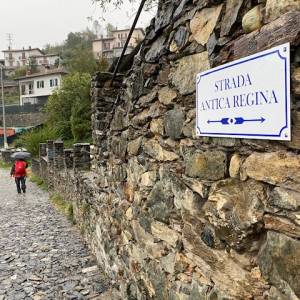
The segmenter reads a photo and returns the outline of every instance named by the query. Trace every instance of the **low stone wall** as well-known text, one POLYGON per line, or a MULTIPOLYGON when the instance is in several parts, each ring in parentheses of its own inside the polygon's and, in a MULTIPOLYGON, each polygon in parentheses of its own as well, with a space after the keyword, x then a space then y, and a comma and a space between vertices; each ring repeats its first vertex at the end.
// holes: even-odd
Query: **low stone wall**
POLYGON ((300 1, 246 1, 241 0, 223 1, 160 1, 158 13, 148 29, 145 40, 131 70, 126 77, 119 76, 111 86, 111 74, 101 73, 95 75, 92 82, 93 110, 92 115, 94 147, 91 151, 93 158, 91 166, 93 171, 70 169, 59 170, 53 177, 50 171, 46 174, 54 187, 73 203, 76 221, 100 263, 117 286, 122 299, 169 299, 173 300, 216 299, 298 299, 300 295, 300 218, 300 164, 299 71, 300 1), (197 137, 195 133, 195 77, 197 72, 287 42, 291 42, 292 98, 292 142, 220 138, 197 137))
MULTIPOLYGON (((43 124, 45 121, 45 114, 41 112, 37 112, 35 113, 31 113, 11 114, 6 114, 6 126, 9 127, 22 127, 37 126, 43 124)), ((2 126, 2 121, 0 121, 0 126, 2 126)))

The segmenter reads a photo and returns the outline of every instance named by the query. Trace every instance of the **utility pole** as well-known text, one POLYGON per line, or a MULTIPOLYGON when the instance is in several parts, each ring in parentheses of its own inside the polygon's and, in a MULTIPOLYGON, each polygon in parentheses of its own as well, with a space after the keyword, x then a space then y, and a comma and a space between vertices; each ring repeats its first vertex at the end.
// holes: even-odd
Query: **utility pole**
POLYGON ((12 47, 12 40, 13 42, 12 34, 10 33, 7 34, 7 38, 9 45, 8 43, 8 47, 11 51, 12 47))
POLYGON ((3 67, 4 66, 0 65, 1 77, 1 92, 2 104, 3 122, 3 139, 4 149, 7 149, 8 147, 7 138, 6 125, 5 110, 4 93, 4 84, 3 67))

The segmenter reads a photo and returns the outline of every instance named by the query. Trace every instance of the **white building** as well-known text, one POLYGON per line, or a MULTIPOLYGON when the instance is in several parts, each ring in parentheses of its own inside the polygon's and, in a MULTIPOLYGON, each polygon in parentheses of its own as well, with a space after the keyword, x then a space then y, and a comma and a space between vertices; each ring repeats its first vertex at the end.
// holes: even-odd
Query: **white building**
MULTIPOLYGON (((112 36, 104 38, 97 39, 93 41, 93 53, 95 58, 98 59, 104 57, 108 59, 112 59, 120 56, 130 31, 130 29, 125 29, 121 30, 115 30, 111 31, 112 36)), ((133 32, 126 51, 126 54, 128 54, 137 46, 139 42, 143 40, 145 36, 145 31, 141 28, 136 28, 133 32)))
POLYGON ((52 66, 56 64, 57 60, 59 60, 59 55, 55 54, 47 55, 42 51, 38 48, 33 48, 29 47, 29 49, 24 49, 24 48, 20 50, 14 49, 10 49, 2 51, 4 54, 4 59, 5 67, 11 69, 15 69, 24 66, 28 66, 32 60, 32 63, 38 66, 52 66))
POLYGON ((53 91, 60 87, 62 80, 63 76, 67 74, 66 70, 58 69, 52 69, 42 73, 36 73, 22 77, 17 78, 19 83, 20 95, 20 105, 29 104, 43 104, 47 101, 49 96, 52 95, 53 91))
POLYGON ((58 54, 48 54, 44 55, 32 56, 32 58, 37 66, 50 66, 59 65, 60 57, 58 54))

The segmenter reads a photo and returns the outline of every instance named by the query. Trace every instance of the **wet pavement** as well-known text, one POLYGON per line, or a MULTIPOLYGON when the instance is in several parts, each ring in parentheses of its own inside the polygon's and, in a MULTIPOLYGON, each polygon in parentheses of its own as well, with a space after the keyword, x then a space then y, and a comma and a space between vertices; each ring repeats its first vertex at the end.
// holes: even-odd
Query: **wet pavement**
POLYGON ((106 290, 108 284, 103 274, 99 269, 94 258, 85 245, 77 229, 60 213, 56 211, 48 201, 49 195, 27 180, 27 194, 17 195, 14 180, 9 177, 9 171, 0 169, 0 300, 13 300, 32 299, 36 300, 53 299, 99 299, 101 294, 106 290))

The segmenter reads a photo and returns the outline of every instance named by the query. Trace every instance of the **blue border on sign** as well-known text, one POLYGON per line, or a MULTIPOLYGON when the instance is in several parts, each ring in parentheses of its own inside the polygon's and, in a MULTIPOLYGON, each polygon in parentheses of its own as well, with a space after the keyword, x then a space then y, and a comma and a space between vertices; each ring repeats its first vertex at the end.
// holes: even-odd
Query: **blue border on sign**
POLYGON ((201 132, 200 128, 197 123, 197 130, 198 128, 200 134, 214 135, 221 136, 219 135, 230 136, 235 136, 256 137, 254 136, 261 137, 281 137, 282 131, 287 128, 288 128, 288 88, 287 79, 288 81, 287 74, 287 57, 282 56, 280 53, 279 49, 271 52, 247 59, 218 68, 214 70, 211 70, 203 74, 197 78, 196 87, 196 119, 199 120, 198 117, 198 85, 202 77, 206 76, 219 71, 238 65, 251 61, 267 56, 275 54, 278 54, 279 58, 283 60, 284 60, 285 66, 285 116, 286 118, 284 127, 282 127, 278 135, 274 134, 255 134, 235 133, 220 133, 212 132, 214 133, 206 132, 201 132))

